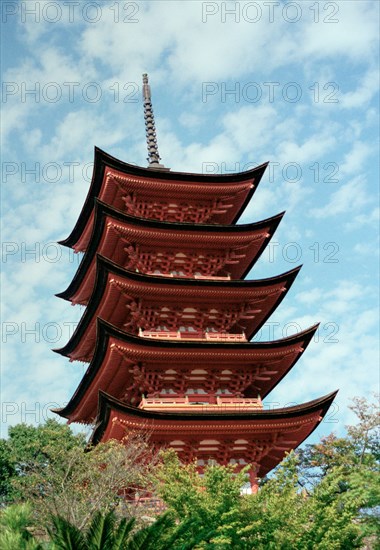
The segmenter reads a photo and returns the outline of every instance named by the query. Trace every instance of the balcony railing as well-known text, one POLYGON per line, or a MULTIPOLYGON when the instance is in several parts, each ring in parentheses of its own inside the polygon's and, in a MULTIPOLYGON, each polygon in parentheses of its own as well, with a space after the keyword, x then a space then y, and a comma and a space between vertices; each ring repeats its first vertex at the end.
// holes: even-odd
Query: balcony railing
POLYGON ((247 340, 245 333, 238 334, 228 333, 216 333, 208 332, 206 333, 205 334, 205 339, 209 341, 239 341, 246 342, 247 340))
POLYGON ((145 338, 169 340, 200 340, 222 342, 248 342, 244 332, 240 334, 221 332, 185 331, 187 332, 175 331, 145 330, 139 329, 139 336, 145 338))
POLYGON ((146 410, 172 412, 201 412, 199 413, 212 412, 218 413, 225 412, 247 412, 250 410, 262 410, 263 406, 261 398, 245 398, 218 396, 214 398, 203 394, 193 394, 182 397, 148 398, 143 397, 139 407, 146 410))
POLYGON ((183 278, 190 279, 192 278, 200 280, 212 280, 219 281, 232 280, 230 275, 223 276, 207 275, 195 274, 190 276, 184 273, 168 273, 153 271, 147 271, 147 274, 150 275, 165 277, 170 278, 183 278))

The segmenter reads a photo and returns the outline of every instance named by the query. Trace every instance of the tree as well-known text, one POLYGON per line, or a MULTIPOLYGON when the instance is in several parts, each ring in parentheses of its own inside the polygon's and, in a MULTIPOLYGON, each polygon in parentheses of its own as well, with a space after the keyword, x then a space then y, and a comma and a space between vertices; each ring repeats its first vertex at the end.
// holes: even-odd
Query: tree
POLYGON ((11 448, 7 440, 0 439, 0 503, 5 503, 10 501, 12 497, 12 484, 11 482, 12 478, 16 476, 16 471, 15 462, 12 457, 11 448))
MULTIPOLYGON (((338 437, 332 433, 315 444, 309 444, 298 451, 300 462, 300 481, 305 487, 318 485, 326 475, 335 468, 340 467, 349 472, 354 468, 359 469, 363 466, 373 471, 378 470, 380 458, 380 435, 379 431, 380 419, 378 402, 371 403, 367 399, 355 397, 349 407, 356 415, 358 419, 358 424, 346 426, 347 433, 346 437, 338 437)), ((378 400, 378 396, 374 397, 378 400)))
POLYGON ((58 450, 47 466, 37 469, 28 476, 28 481, 24 478, 17 478, 17 486, 22 490, 25 497, 33 501, 41 521, 46 521, 51 514, 56 514, 66 519, 80 529, 85 528, 95 512, 100 511, 104 513, 116 509, 125 516, 137 515, 133 500, 124 499, 125 492, 133 493, 133 489, 146 490, 148 474, 153 464, 149 447, 143 438, 131 436, 127 445, 114 441, 98 445, 88 453, 76 448, 63 452, 58 450))
POLYGON ((216 465, 206 467, 203 477, 199 476, 195 462, 188 465, 182 465, 173 449, 160 453, 161 462, 154 472, 154 484, 158 494, 173 513, 180 523, 179 527, 174 533, 176 539, 184 544, 183 548, 191 548, 205 540, 211 540, 217 533, 219 527, 225 523, 225 518, 239 506, 241 487, 246 481, 245 470, 236 474, 234 466, 223 467, 216 465))
POLYGON ((307 507, 310 525, 305 539, 309 545, 305 548, 319 548, 328 550, 341 549, 362 548, 365 537, 373 535, 376 529, 376 525, 370 526, 363 514, 363 508, 370 506, 377 501, 378 506, 380 502, 379 486, 374 473, 364 469, 348 473, 344 467, 337 467, 326 475, 312 493, 312 497, 307 498, 307 507), (369 492, 368 484, 372 487, 369 492), (373 498, 376 492, 378 497, 373 498), (372 497, 368 498, 372 492, 372 497))
POLYGON ((309 491, 300 490, 299 461, 296 453, 291 452, 269 479, 262 486, 256 495, 240 495, 240 488, 244 482, 244 473, 236 475, 231 467, 211 466, 206 467, 204 477, 200 478, 196 472, 196 465, 182 466, 173 452, 163 453, 162 464, 156 471, 156 490, 180 523, 174 531, 177 543, 166 547, 176 549, 195 548, 199 550, 255 549, 260 550, 330 550, 362 548, 365 537, 373 542, 378 522, 375 514, 366 515, 362 512, 367 508, 374 510, 380 505, 380 490, 376 472, 364 465, 360 468, 348 470, 345 466, 334 465, 315 487, 309 487, 309 491))
MULTIPOLYGON (((347 437, 330 436, 298 453, 291 453, 263 484, 256 495, 241 495, 241 488, 247 479, 245 470, 237 473, 233 466, 207 465, 202 477, 198 475, 196 464, 182 465, 174 451, 162 452, 158 464, 147 439, 131 435, 124 443, 111 442, 99 445, 89 452, 83 452, 85 442, 57 423, 48 425, 50 435, 41 428, 15 427, 11 437, 0 448, 5 475, 1 486, 5 494, 11 486, 13 500, 29 500, 33 506, 33 520, 38 526, 48 520, 52 537, 64 534, 67 545, 58 548, 80 548, 83 542, 88 545, 92 535, 107 548, 105 541, 117 539, 126 526, 130 526, 125 548, 196 550, 256 549, 261 550, 340 550, 362 548, 365 541, 367 548, 379 549, 375 542, 379 527, 380 490, 377 472, 379 450, 375 435, 379 420, 375 408, 365 400, 355 399, 352 406, 358 417, 358 424, 347 427, 347 437), (138 529, 143 522, 139 520, 147 509, 135 507, 132 500, 123 496, 136 494, 136 489, 158 496, 165 504, 167 512, 151 525, 138 529), (138 518, 132 530, 132 515, 138 518)), ((4 549, 12 548, 28 548, 31 543, 29 526, 7 534, 10 539, 4 549)))
POLYGON ((134 522, 133 518, 129 521, 123 519, 118 523, 113 511, 104 514, 98 512, 94 515, 86 530, 81 530, 64 518, 60 516, 53 516, 52 521, 53 526, 49 528, 49 535, 54 547, 58 550, 117 550, 126 548, 126 543, 132 529, 134 522))
POLYGON ((22 500, 24 492, 29 484, 33 485, 35 473, 41 471, 49 467, 53 461, 56 467, 65 468, 65 455, 72 450, 83 451, 85 444, 84 434, 74 435, 67 425, 63 425, 50 418, 45 424, 37 427, 21 424, 9 428, 9 440, 0 440, 0 477, 1 499, 3 503, 22 500), (58 466, 57 457, 61 456, 61 462, 58 466))
POLYGON ((355 449, 359 464, 365 463, 368 465, 377 465, 380 461, 380 414, 379 399, 380 395, 374 394, 376 402, 370 402, 364 398, 354 397, 349 408, 355 413, 359 420, 358 424, 347 426, 348 436, 352 444, 355 449))
POLYGON ((32 525, 31 510, 31 504, 27 504, 15 505, 9 506, 2 511, 0 515, 0 548, 3 550, 42 550, 42 546, 35 540, 29 529, 32 525))
POLYGON ((135 508, 133 500, 126 500, 123 496, 123 490, 133 491, 133 487, 143 491, 147 488, 149 472, 153 466, 154 458, 145 436, 129 436, 127 444, 111 441, 105 444, 100 444, 89 452, 85 452, 85 439, 83 435, 74 435, 69 427, 49 419, 45 425, 34 427, 21 424, 9 429, 9 439, 3 444, 3 468, 6 474, 2 480, 4 488, 3 493, 7 502, 32 502, 34 519, 37 525, 47 525, 52 515, 59 515, 80 529, 86 526, 96 511, 107 512, 115 508, 127 516, 143 514, 143 510, 135 508))
POLYGON ((105 513, 97 512, 91 516, 91 520, 85 529, 80 529, 62 516, 52 516, 48 530, 48 535, 42 545, 32 534, 30 530, 32 523, 31 506, 26 504, 10 506, 0 513, 0 546, 1 550, 137 550, 165 550, 169 548, 166 544, 167 536, 172 530, 174 526, 174 521, 170 514, 166 513, 159 517, 149 525, 140 529, 135 529, 135 517, 128 520, 118 518, 114 511, 105 513))

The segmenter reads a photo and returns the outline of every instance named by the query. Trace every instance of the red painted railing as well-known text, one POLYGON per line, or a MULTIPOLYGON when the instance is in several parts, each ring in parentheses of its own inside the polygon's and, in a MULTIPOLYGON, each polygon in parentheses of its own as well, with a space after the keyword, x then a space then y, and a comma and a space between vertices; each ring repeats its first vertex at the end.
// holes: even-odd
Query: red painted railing
POLYGON ((243 398, 219 396, 213 399, 210 396, 202 394, 191 394, 184 397, 147 398, 143 397, 139 407, 143 409, 154 410, 173 410, 186 412, 199 410, 203 412, 208 412, 242 411, 250 409, 257 409, 261 410, 263 406, 261 398, 243 398))
POLYGON ((197 331, 191 332, 150 330, 146 331, 139 329, 139 335, 140 337, 156 339, 175 340, 199 340, 227 342, 246 342, 247 340, 244 333, 239 334, 216 332, 207 332, 197 331))

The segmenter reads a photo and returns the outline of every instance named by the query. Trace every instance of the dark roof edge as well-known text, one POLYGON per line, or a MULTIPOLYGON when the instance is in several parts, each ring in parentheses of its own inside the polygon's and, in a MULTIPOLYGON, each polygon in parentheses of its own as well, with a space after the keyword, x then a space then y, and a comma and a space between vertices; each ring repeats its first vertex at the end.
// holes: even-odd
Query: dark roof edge
MULTIPOLYGON (((189 349, 199 348, 203 351, 208 348, 209 350, 221 349, 225 350, 242 349, 258 350, 268 348, 276 348, 298 343, 302 341, 305 350, 316 331, 319 325, 315 325, 295 335, 271 342, 260 342, 258 343, 250 342, 242 344, 207 342, 197 346, 190 342, 183 342, 179 344, 172 342, 164 341, 160 343, 155 340, 149 340, 122 331, 113 325, 97 317, 97 333, 96 346, 93 357, 75 392, 65 407, 55 409, 51 409, 61 416, 66 417, 71 414, 77 405, 78 400, 90 386, 100 368, 107 349, 109 338, 113 337, 142 346, 151 347, 149 344, 153 344, 153 347, 164 347, 178 351, 182 348, 187 353, 189 349)), ((292 368, 304 351, 302 351, 292 364, 290 368, 292 368)), ((288 369, 282 378, 288 373, 290 369, 288 369)), ((275 386, 270 388, 271 392, 275 386)))
POLYGON ((303 266, 300 265, 288 271, 276 276, 266 278, 251 280, 230 280, 226 281, 182 278, 170 277, 165 277, 157 275, 150 275, 131 271, 121 267, 117 264, 101 255, 97 253, 97 266, 112 274, 127 278, 134 281, 163 285, 171 285, 189 287, 218 287, 222 288, 235 287, 256 287, 265 286, 269 284, 275 284, 282 281, 286 282, 291 281, 292 283, 303 266))
POLYGON ((258 260, 261 255, 274 234, 285 213, 286 212, 282 212, 277 215, 255 223, 242 225, 210 225, 180 224, 169 222, 163 222, 143 219, 128 215, 112 207, 95 198, 95 221, 89 245, 84 255, 72 280, 66 290, 56 294, 56 296, 65 300, 69 301, 80 285, 92 261, 101 239, 105 223, 105 216, 108 215, 118 221, 122 221, 136 225, 140 227, 149 227, 167 230, 177 230, 215 232, 229 232, 238 234, 245 231, 255 231, 269 226, 269 236, 265 239, 256 255, 242 274, 241 278, 244 278, 258 260))
POLYGON ((247 195, 246 199, 240 209, 232 223, 235 223, 242 213, 257 188, 269 162, 260 165, 247 171, 229 174, 202 174, 154 170, 150 168, 145 168, 126 163, 112 156, 95 146, 94 149, 94 163, 92 179, 84 204, 74 227, 69 236, 65 239, 58 241, 62 246, 73 247, 80 237, 87 223, 94 205, 94 198, 98 196, 102 184, 105 168, 107 166, 116 170, 135 175, 139 175, 143 177, 156 178, 160 180, 176 180, 181 179, 188 182, 201 180, 209 183, 222 182, 229 183, 245 181, 250 178, 255 179, 254 185, 247 195))
POLYGON ((252 281, 248 280, 224 281, 217 281, 191 280, 178 278, 166 278, 152 275, 146 275, 129 271, 122 268, 113 262, 98 254, 96 255, 97 263, 96 278, 94 288, 87 306, 75 330, 67 344, 61 348, 52 350, 62 355, 67 355, 75 348, 87 327, 89 321, 94 314, 98 306, 105 288, 108 275, 111 273, 135 281, 145 282, 163 287, 166 285, 176 285, 184 287, 207 288, 213 287, 226 288, 243 288, 247 289, 278 283, 283 281, 286 289, 281 295, 272 309, 268 313, 268 314, 256 328, 255 331, 246 335, 249 339, 257 333, 272 313, 274 308, 278 307, 292 285, 301 267, 300 266, 280 275, 280 276, 252 281))
POLYGON ((237 224, 213 224, 185 222, 173 222, 156 220, 134 216, 116 208, 102 201, 98 198, 94 198, 95 208, 99 213, 99 218, 103 215, 108 215, 114 218, 118 221, 122 221, 144 227, 169 230, 198 231, 196 232, 208 231, 217 233, 220 232, 234 232, 258 230, 267 226, 278 225, 284 216, 285 210, 275 215, 256 222, 236 225, 237 224))
POLYGON ((196 342, 182 341, 178 343, 174 341, 160 340, 145 338, 129 333, 118 328, 114 325, 98 317, 97 322, 99 336, 109 336, 117 338, 127 343, 131 343, 147 347, 159 347, 177 349, 182 348, 186 349, 193 348, 206 349, 204 348, 214 349, 219 347, 222 349, 237 349, 235 348, 249 349, 253 348, 258 349, 264 349, 270 347, 280 347, 284 345, 290 345, 305 341, 309 344, 311 340, 318 328, 320 323, 317 323, 306 329, 298 333, 279 339, 271 341, 238 343, 224 342, 209 342, 211 341, 196 342))
POLYGON ((271 420, 275 421, 285 418, 292 418, 306 415, 317 411, 321 409, 321 417, 324 417, 338 392, 337 390, 320 398, 295 406, 259 412, 229 414, 225 413, 220 414, 178 413, 167 413, 143 410, 126 404, 104 392, 99 391, 98 415, 96 425, 90 440, 91 445, 97 444, 100 440, 106 428, 112 408, 113 409, 120 412, 129 413, 147 420, 190 420, 194 421, 195 418, 201 421, 220 420, 226 421, 247 420, 255 421, 264 420, 271 420))
MULTIPOLYGON (((259 279, 237 279, 227 280, 191 279, 180 277, 165 277, 157 275, 150 275, 142 273, 138 273, 124 268, 111 260, 97 253, 96 256, 96 266, 97 272, 111 273, 118 276, 137 282, 151 284, 156 284, 165 287, 165 285, 172 286, 195 287, 208 288, 212 287, 227 288, 244 288, 264 286, 281 282, 288 283, 288 290, 302 267, 301 265, 279 275, 271 277, 259 279)), ((71 283, 66 290, 56 294, 55 296, 70 301, 71 283)), ((96 283, 94 284, 93 295, 95 292, 96 283)))
POLYGON ((95 158, 97 157, 108 166, 113 169, 135 175, 138 175, 149 178, 153 177, 162 180, 173 180, 182 179, 186 181, 198 181, 201 179, 208 182, 213 182, 217 181, 226 182, 241 182, 249 179, 261 169, 265 170, 269 163, 268 161, 246 171, 223 174, 208 174, 188 172, 168 171, 156 170, 146 167, 141 167, 137 165, 128 163, 117 158, 109 154, 98 147, 94 146, 95 158))

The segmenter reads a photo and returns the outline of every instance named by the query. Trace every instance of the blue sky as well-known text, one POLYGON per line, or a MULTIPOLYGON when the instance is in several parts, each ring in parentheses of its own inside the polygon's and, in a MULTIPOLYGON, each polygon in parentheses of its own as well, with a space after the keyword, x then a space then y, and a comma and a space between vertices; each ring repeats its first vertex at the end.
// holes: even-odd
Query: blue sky
POLYGON ((160 150, 164 164, 178 171, 209 172, 239 171, 268 160, 272 163, 240 222, 257 221, 287 210, 270 246, 249 275, 250 279, 274 276, 303 263, 303 268, 289 294, 257 337, 266 340, 288 335, 320 321, 320 330, 299 363, 266 400, 269 407, 298 403, 341 389, 331 413, 318 429, 315 438, 334 430, 341 434, 346 423, 353 420, 348 407, 350 396, 369 396, 378 388, 378 108, 378 1, 295 2, 210 2, 192 1, 114 2, 2 1, 3 40, 2 158, 2 432, 5 436, 7 424, 43 422, 49 408, 66 404, 83 375, 85 365, 70 362, 50 350, 65 345, 83 311, 53 296, 67 287, 78 265, 78 258, 55 242, 69 235, 79 214, 90 183, 94 144, 124 161, 146 166, 141 83, 142 72, 149 72, 160 150))

